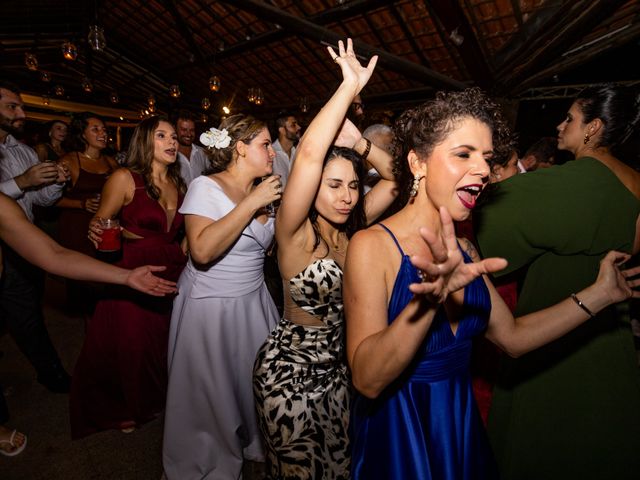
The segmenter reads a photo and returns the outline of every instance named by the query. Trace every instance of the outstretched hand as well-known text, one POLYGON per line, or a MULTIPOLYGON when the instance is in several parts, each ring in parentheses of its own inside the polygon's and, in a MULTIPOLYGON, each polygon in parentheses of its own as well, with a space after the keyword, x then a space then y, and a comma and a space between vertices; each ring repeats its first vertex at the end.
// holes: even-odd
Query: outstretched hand
POLYGON ((132 288, 153 296, 161 296, 177 292, 176 283, 155 276, 152 272, 164 271, 167 268, 163 266, 151 266, 147 265, 133 269, 126 279, 126 285, 132 288))
POLYGON ((358 86, 356 94, 362 90, 371 76, 378 60, 378 55, 373 56, 366 67, 362 66, 357 58, 353 49, 353 41, 348 37, 346 49, 342 40, 338 41, 339 54, 336 54, 332 46, 328 46, 327 48, 332 58, 341 68, 344 80, 351 80, 357 83, 358 86))
POLYGON ((595 283, 602 291, 607 292, 612 304, 631 298, 640 298, 640 291, 637 289, 640 285, 640 278, 634 278, 640 276, 640 266, 623 270, 619 268, 630 258, 629 254, 616 251, 611 251, 600 261, 600 269, 595 283))
POLYGON ((422 272, 423 282, 409 285, 410 291, 417 295, 425 295, 431 303, 443 303, 450 293, 454 292, 464 287, 481 275, 495 272, 504 269, 507 265, 507 260, 500 258, 490 258, 477 262, 465 263, 456 238, 452 219, 445 207, 440 207, 440 214, 442 229, 439 236, 425 227, 420 229, 420 234, 429 248, 433 258, 416 255, 411 257, 411 263, 422 272))

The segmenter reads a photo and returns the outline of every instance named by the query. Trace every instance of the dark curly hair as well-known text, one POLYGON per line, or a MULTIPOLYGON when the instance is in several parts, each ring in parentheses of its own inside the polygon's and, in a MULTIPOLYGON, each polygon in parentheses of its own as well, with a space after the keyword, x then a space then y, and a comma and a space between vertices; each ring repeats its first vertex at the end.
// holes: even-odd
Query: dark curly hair
POLYGON ((585 88, 575 99, 583 115, 583 124, 587 124, 598 117, 604 125, 596 147, 606 147, 614 150, 624 144, 637 129, 640 118, 640 95, 630 88, 609 83, 585 88))
MULTIPOLYGON (((346 233, 347 238, 351 238, 356 232, 366 226, 366 218, 363 199, 364 195, 364 183, 365 173, 362 158, 355 150, 344 147, 332 147, 324 158, 323 165, 323 170, 328 163, 337 158, 345 159, 351 163, 358 179, 358 200, 345 223, 340 229, 346 233)), ((315 237, 313 249, 315 250, 322 240, 329 251, 328 246, 319 231, 317 223, 318 213, 313 204, 309 213, 309 219, 313 227, 315 237)))
POLYGON ((404 205, 408 199, 413 179, 407 160, 408 153, 413 150, 422 158, 427 158, 433 151, 457 125, 457 121, 469 117, 485 123, 492 131, 494 156, 504 157, 509 155, 514 145, 513 136, 502 115, 500 107, 478 88, 470 88, 461 91, 449 92, 437 92, 435 98, 415 108, 405 111, 396 122, 394 128, 396 139, 396 145, 394 171, 399 188, 399 202, 404 205))
MULTIPOLYGON (((158 189, 154 184, 152 180, 152 164, 155 149, 154 136, 156 130, 161 121, 171 123, 165 117, 159 116, 153 116, 144 119, 138 124, 133 133, 130 143, 127 155, 127 165, 130 170, 140 174, 144 178, 146 192, 153 200, 158 200, 160 196, 158 189)), ((168 176, 173 182, 180 193, 186 192, 186 185, 180 173, 180 166, 177 160, 168 166, 168 176)))
POLYGON ((63 143, 63 147, 66 151, 73 152, 84 152, 87 148, 88 145, 83 136, 84 132, 88 126, 89 119, 94 118, 100 121, 106 128, 106 123, 102 117, 97 114, 90 112, 83 112, 73 116, 70 124, 67 137, 63 143))
POLYGON ((226 129, 231 139, 230 144, 225 148, 210 148, 206 149, 209 155, 211 166, 211 173, 217 173, 226 170, 232 161, 236 159, 237 154, 236 145, 238 141, 248 144, 267 126, 265 122, 247 114, 237 114, 228 117, 221 122, 219 129, 226 129))

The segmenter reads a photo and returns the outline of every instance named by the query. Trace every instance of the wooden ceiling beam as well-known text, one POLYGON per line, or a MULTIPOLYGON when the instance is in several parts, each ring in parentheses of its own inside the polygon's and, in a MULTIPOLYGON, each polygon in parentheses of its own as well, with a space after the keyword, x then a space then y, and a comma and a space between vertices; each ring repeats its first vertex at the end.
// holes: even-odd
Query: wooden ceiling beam
MULTIPOLYGON (((338 6, 308 18, 309 21, 319 25, 323 25, 344 20, 369 11, 373 9, 388 5, 389 0, 355 0, 346 4, 338 6)), ((248 40, 240 42, 225 48, 224 50, 204 57, 204 62, 219 61, 232 56, 241 55, 246 52, 281 40, 291 35, 290 33, 281 28, 276 29, 260 34, 254 36, 248 40)), ((183 63, 168 70, 173 71, 182 69, 195 64, 189 63, 183 63)), ((226 2, 235 7, 235 2, 226 2)))
POLYGON ((620 32, 606 41, 595 43, 574 54, 569 55, 559 56, 557 60, 546 68, 535 73, 522 82, 517 85, 512 92, 518 94, 539 84, 546 79, 550 78, 555 75, 576 67, 592 59, 608 50, 614 49, 640 38, 640 23, 636 23, 630 27, 620 32))
POLYGON ((551 60, 561 55, 563 50, 569 47, 577 41, 627 0, 581 0, 576 2, 566 1, 540 11, 526 22, 520 31, 496 56, 497 76, 512 84, 516 81, 536 72, 551 60))
MULTIPOLYGON (((263 19, 278 24, 296 34, 310 38, 324 44, 335 45, 340 40, 345 40, 342 36, 326 28, 304 19, 297 17, 270 5, 256 0, 222 0, 222 2, 244 10, 263 19)), ((359 54, 368 57, 378 55, 380 64, 407 77, 443 88, 463 89, 467 86, 462 82, 448 77, 433 70, 398 56, 356 40, 354 40, 354 45, 359 54)))
POLYGON ((207 66, 204 55, 198 44, 196 42, 192 30, 180 13, 174 0, 162 0, 162 3, 171 15, 175 22, 178 30, 194 56, 198 59, 203 66, 207 66))
MULTIPOLYGON (((430 9, 434 14, 436 18, 443 26, 445 31, 450 34, 455 30, 463 39, 463 43, 456 46, 462 61, 475 83, 482 88, 489 89, 493 87, 495 82, 491 69, 486 61, 486 57, 472 28, 468 21, 464 12, 459 3, 460 2, 429 2, 430 9)), ((449 37, 441 39, 445 43, 449 42, 453 43, 449 37)))

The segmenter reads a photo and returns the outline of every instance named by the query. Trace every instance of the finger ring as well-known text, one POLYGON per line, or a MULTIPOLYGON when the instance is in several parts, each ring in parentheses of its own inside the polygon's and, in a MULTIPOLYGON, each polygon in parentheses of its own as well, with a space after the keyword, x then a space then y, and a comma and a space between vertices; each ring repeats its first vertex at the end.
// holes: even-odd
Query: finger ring
POLYGON ((336 56, 334 58, 333 56, 333 61, 336 63, 338 63, 338 58, 340 57, 336 56))

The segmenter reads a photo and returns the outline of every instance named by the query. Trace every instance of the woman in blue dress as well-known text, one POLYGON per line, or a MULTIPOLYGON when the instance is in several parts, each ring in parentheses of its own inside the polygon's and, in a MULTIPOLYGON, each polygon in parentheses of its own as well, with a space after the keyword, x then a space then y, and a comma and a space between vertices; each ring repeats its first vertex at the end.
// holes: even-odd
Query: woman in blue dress
POLYGON ((640 293, 632 289, 640 280, 626 280, 640 273, 640 268, 624 271, 619 268, 629 255, 611 251, 602 262, 596 283, 555 305, 515 320, 485 275, 506 267, 506 260, 495 258, 480 260, 470 242, 455 239, 452 220, 460 221, 468 218, 489 178, 488 158, 508 147, 510 137, 496 105, 477 89, 438 94, 435 99, 402 115, 395 128, 402 151, 397 160, 398 185, 407 187, 408 201, 403 209, 380 224, 353 235, 345 263, 344 300, 347 323, 347 355, 354 385, 358 392, 351 413, 352 477, 356 479, 452 480, 498 478, 497 469, 472 394, 469 365, 472 336, 483 334, 512 356, 518 356, 562 336, 607 306, 640 293))

